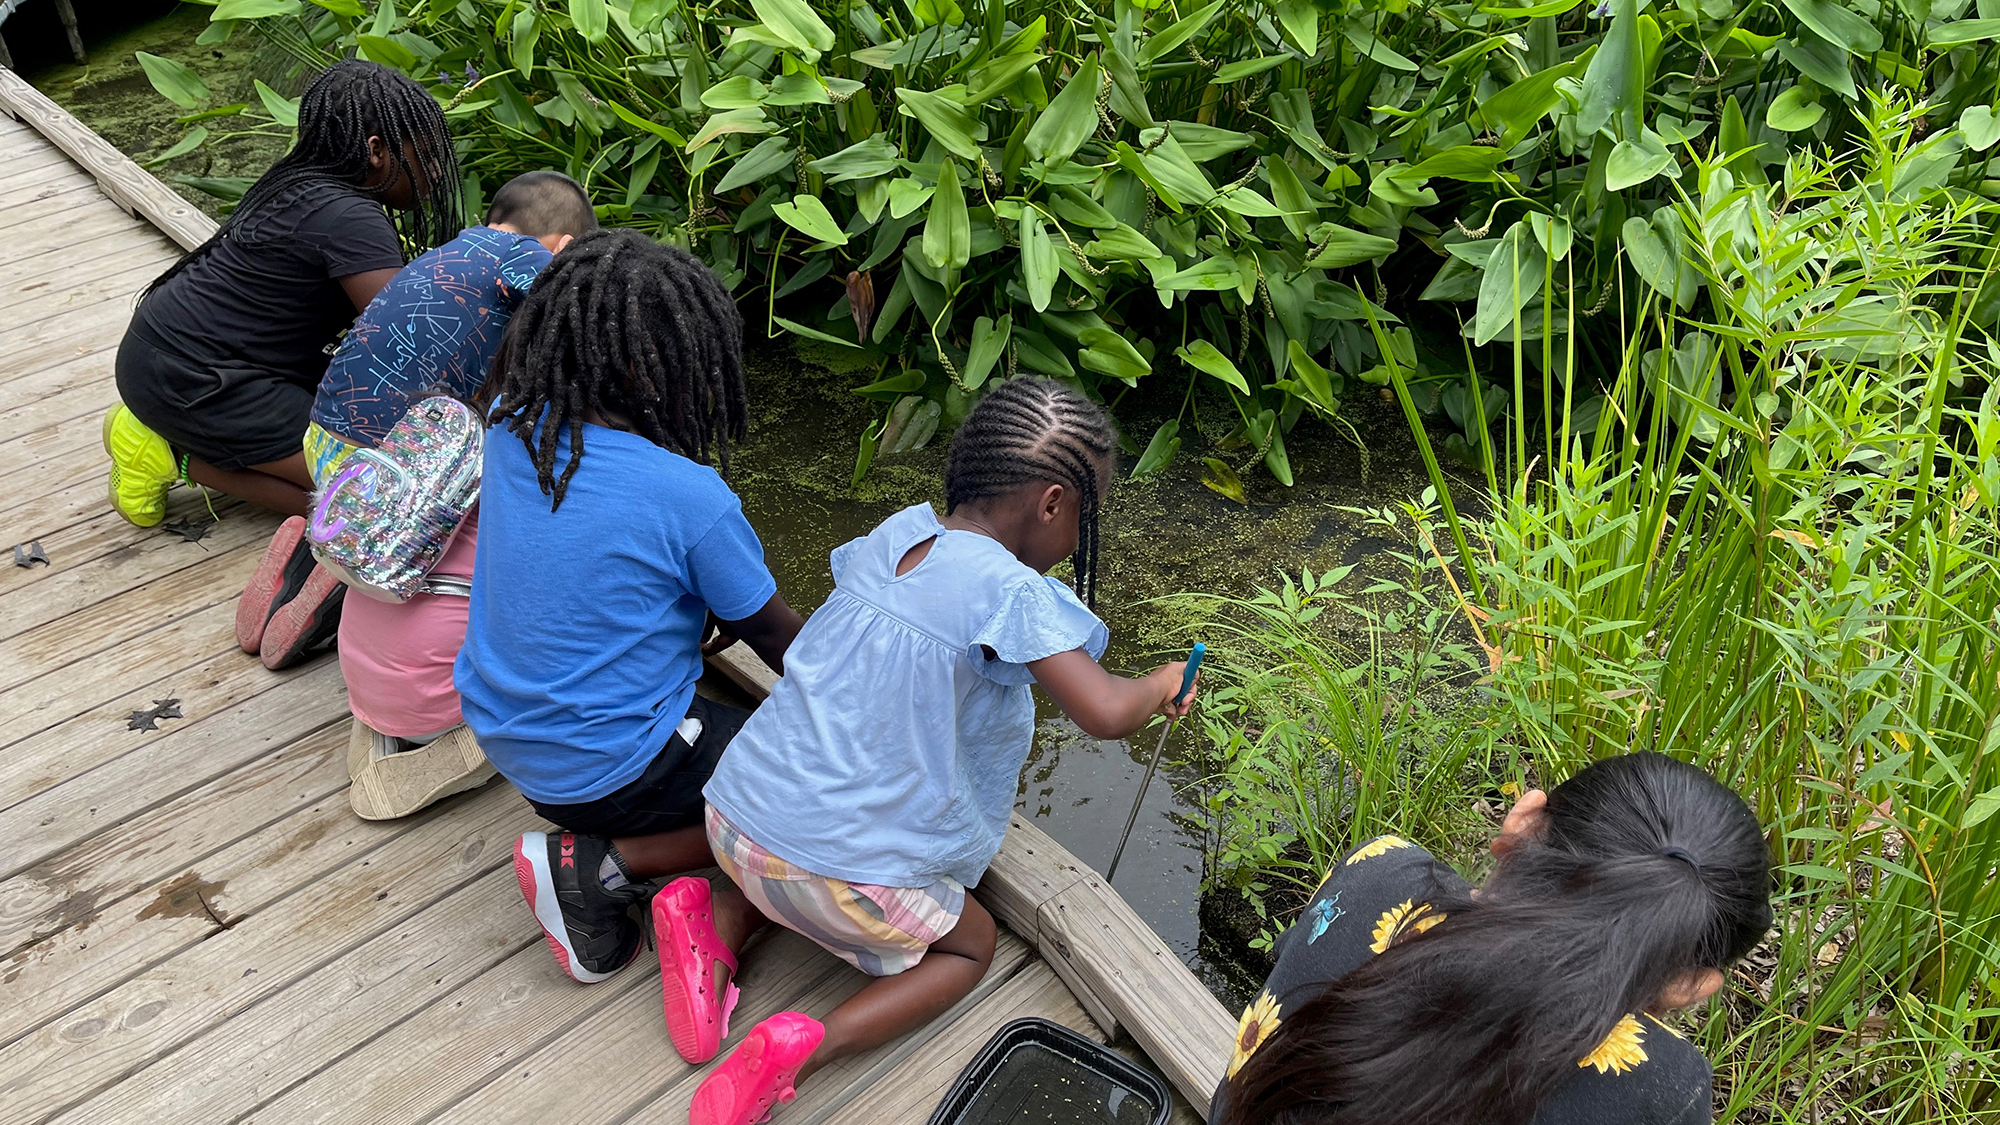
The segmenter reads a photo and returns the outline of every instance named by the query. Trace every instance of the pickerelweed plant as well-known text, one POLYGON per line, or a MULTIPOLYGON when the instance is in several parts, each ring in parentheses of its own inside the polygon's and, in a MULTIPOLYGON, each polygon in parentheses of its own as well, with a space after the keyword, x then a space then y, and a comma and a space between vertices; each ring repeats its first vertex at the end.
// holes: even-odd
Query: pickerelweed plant
MULTIPOLYGON (((1689 266, 1672 210, 1699 159, 1727 159, 1739 183, 1761 182, 1799 150, 1840 151, 1861 133, 1871 90, 1918 91, 1928 129, 1959 125, 1965 145, 1983 152, 1998 140, 1993 0, 1741 0, 1410 3, 1406 0, 1117 0, 1099 5, 1027 0, 858 0, 218 0, 211 38, 249 23, 309 69, 355 53, 415 75, 450 108, 474 197, 523 169, 563 167, 591 190, 604 216, 690 247, 762 307, 764 328, 865 351, 877 374, 857 391, 881 403, 857 450, 857 477, 876 454, 919 446, 963 411, 987 379, 1027 370, 1071 380, 1112 401, 1157 372, 1219 391, 1224 420, 1203 419, 1217 490, 1242 497, 1236 473, 1257 463, 1289 484, 1288 433, 1308 414, 1339 428, 1349 382, 1387 383, 1390 370, 1446 383, 1424 399, 1463 429, 1452 450, 1468 456, 1516 388, 1462 371, 1504 369, 1508 342, 1562 334, 1587 371, 1614 370, 1625 324, 1648 294, 1667 294, 1684 313, 1709 282, 1689 266), (1397 323, 1425 310, 1466 341, 1442 344, 1397 323), (1551 324, 1538 296, 1577 314, 1551 324)), ((172 59, 148 60, 154 84, 189 111, 184 152, 231 123, 283 129, 293 108, 273 90, 251 105, 216 106, 199 77, 172 59)), ((1208 396, 1167 394, 1184 405, 1146 440, 1136 471, 1154 471, 1179 454, 1184 423, 1208 396)), ((1971 161, 1956 166, 1956 183, 1981 191, 1985 173, 1971 161)))

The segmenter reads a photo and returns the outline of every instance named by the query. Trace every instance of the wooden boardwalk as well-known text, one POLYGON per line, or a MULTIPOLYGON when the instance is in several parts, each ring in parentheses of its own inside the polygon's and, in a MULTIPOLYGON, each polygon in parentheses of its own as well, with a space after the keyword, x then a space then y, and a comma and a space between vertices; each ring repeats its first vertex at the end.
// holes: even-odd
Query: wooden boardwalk
MULTIPOLYGON (((203 539, 129 526, 107 507, 99 422, 116 397, 112 363, 139 289, 209 229, 206 219, 2 69, 0 122, 0 549, 39 540, 49 565, 0 566, 0 841, 0 1095, 0 1123, 501 1122, 679 1124, 703 1069, 685 1065, 667 1041, 649 956, 602 985, 581 987, 560 974, 521 902, 510 864, 513 837, 543 824, 513 789, 500 781, 396 823, 361 822, 347 807, 345 688, 332 658, 273 674, 234 646, 233 606, 277 520, 245 506, 176 489, 168 520, 205 527, 203 539), (149 729, 128 719, 165 699, 181 712, 149 729)), ((1201 1111, 1228 1054, 1234 1023, 1113 893, 1033 827, 1019 821, 982 892, 1007 927, 993 970, 973 995, 924 1031, 819 1074, 777 1122, 921 1123, 966 1061, 998 1026, 1020 1015, 1043 1015, 1101 1039, 1122 1029, 1201 1111)), ((822 1015, 865 979, 801 938, 779 931, 748 952, 734 1034, 785 1007, 822 1015)))

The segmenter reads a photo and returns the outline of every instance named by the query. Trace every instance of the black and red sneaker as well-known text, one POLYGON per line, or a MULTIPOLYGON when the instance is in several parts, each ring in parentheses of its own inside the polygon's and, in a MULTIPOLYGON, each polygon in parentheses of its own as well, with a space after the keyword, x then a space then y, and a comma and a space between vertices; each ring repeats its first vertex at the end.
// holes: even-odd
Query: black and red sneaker
POLYGON ((629 908, 650 898, 651 885, 632 882, 617 890, 605 890, 597 874, 611 843, 607 838, 569 833, 526 832, 518 839, 515 851, 515 870, 522 893, 562 970, 580 983, 601 982, 633 960, 640 950, 642 931, 628 914, 629 908))
POLYGON ((313 568, 314 562, 305 535, 307 524, 303 517, 294 516, 285 520, 276 532, 239 600, 235 624, 236 637, 243 652, 260 654, 265 629, 275 610, 302 588, 313 568))
POLYGON ((277 605, 264 629, 259 649, 261 662, 270 670, 279 670, 297 663, 334 640, 337 634, 341 606, 346 588, 332 573, 314 563, 308 550, 304 555, 308 566, 305 578, 292 595, 277 605))

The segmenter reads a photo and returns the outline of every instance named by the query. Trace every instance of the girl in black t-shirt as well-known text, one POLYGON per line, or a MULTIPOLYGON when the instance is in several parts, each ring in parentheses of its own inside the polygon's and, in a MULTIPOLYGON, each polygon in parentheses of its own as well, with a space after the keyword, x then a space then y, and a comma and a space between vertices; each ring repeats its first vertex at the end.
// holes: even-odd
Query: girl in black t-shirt
POLYGON ((1712 1072, 1706 1057, 1658 1017, 1707 999, 1722 986, 1724 971, 1759 942, 1771 925, 1769 858, 1761 827, 1742 799, 1700 769, 1652 752, 1595 762, 1547 794, 1533 790, 1517 802, 1492 845, 1498 868, 1477 890, 1422 849, 1392 835, 1371 840, 1341 859, 1279 944, 1276 969, 1243 1017, 1238 1042, 1210 1114, 1214 1125, 1593 1125, 1696 1125, 1712 1119, 1712 1072))
POLYGON ((166 491, 176 479, 208 486, 283 513, 304 515, 312 482, 301 450, 315 390, 326 369, 328 347, 404 263, 402 237, 384 209, 404 213, 403 231, 416 246, 430 247, 460 228, 460 176, 443 114, 436 100, 412 79, 369 61, 340 61, 313 80, 301 97, 296 145, 252 186, 219 231, 150 284, 120 346, 115 372, 122 402, 104 420, 104 441, 112 462, 110 490, 113 506, 132 523, 150 527, 164 518, 166 491))

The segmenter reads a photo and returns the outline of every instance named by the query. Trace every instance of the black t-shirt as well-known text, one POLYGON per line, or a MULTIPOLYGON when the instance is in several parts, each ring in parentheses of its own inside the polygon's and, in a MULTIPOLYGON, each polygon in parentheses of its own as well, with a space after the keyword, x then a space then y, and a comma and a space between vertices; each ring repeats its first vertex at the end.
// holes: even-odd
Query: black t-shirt
POLYGON ((213 247, 145 299, 138 313, 161 345, 203 365, 248 367, 277 374, 310 390, 317 386, 330 361, 325 349, 351 324, 357 312, 337 278, 404 265, 399 237, 382 207, 345 185, 319 179, 293 186, 265 203, 213 247))
MULTIPOLYGON (((1227 1074, 1233 1076, 1273 1030, 1321 989, 1385 949, 1397 934, 1424 930, 1444 917, 1430 913, 1425 901, 1437 887, 1461 895, 1468 886, 1458 874, 1419 847, 1392 835, 1365 842, 1336 865, 1300 917, 1278 941, 1276 964, 1261 993, 1244 1012, 1227 1074)), ((1666 1024, 1644 1014, 1625 1016, 1607 1039, 1579 1064, 1578 1073, 1534 1115, 1534 1125, 1704 1125, 1712 1119, 1712 1068, 1704 1055, 1666 1024)), ((1230 1083, 1226 1077, 1215 1095, 1210 1123, 1220 1122, 1230 1083)))

